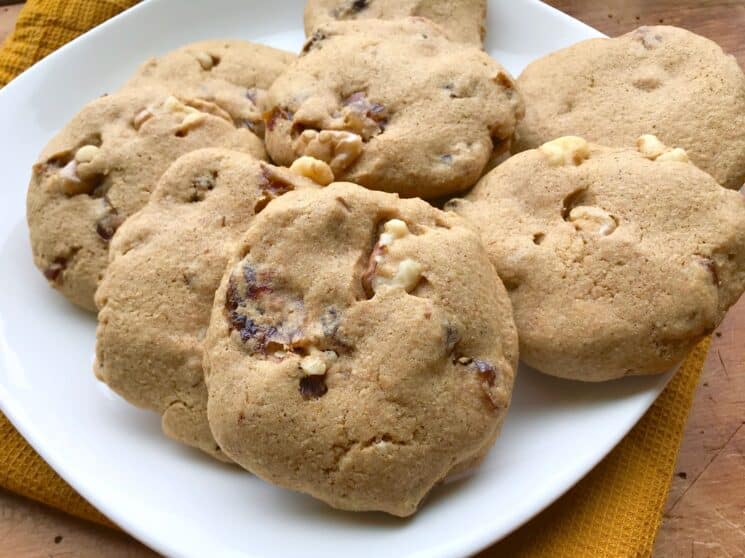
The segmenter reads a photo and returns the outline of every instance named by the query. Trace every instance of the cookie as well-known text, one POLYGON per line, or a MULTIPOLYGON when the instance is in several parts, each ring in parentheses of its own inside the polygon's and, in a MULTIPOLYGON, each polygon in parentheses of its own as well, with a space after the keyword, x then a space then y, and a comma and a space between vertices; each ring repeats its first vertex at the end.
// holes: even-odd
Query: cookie
POLYGON ((663 143, 684 147, 694 164, 711 174, 724 187, 740 189, 745 179, 745 76, 734 57, 727 54, 714 42, 682 29, 666 26, 644 27, 615 39, 591 39, 551 54, 530 64, 518 79, 518 85, 525 98, 526 114, 516 133, 516 151, 535 148, 547 141, 566 135, 578 135, 599 144, 622 147, 630 145, 641 134, 655 134, 663 143))
POLYGON ((243 125, 263 137, 263 116, 266 91, 277 77, 283 72, 295 56, 291 53, 263 45, 240 40, 208 40, 189 44, 146 62, 134 74, 125 85, 125 89, 152 86, 165 86, 176 96, 206 100, 216 104, 226 110, 238 125, 243 125))
POLYGON ((130 216, 145 204, 158 179, 170 164, 181 155, 201 147, 225 147, 264 157, 262 141, 246 128, 237 128, 223 109, 204 100, 174 98, 160 89, 138 89, 100 98, 86 105, 47 145, 34 166, 27 197, 27 215, 34 261, 52 286, 74 303, 87 310, 95 311, 94 295, 100 276, 107 264, 109 243, 117 228, 130 216))
POLYGON ((95 297, 100 310, 94 369, 98 377, 131 403, 161 413, 163 431, 171 437, 225 460, 209 430, 206 414, 206 396, 202 368, 202 342, 209 321, 214 296, 226 267, 232 242, 244 232, 253 218, 274 198, 287 191, 314 186, 310 181, 241 153, 218 149, 203 149, 184 155, 167 170, 144 208, 127 220, 119 229, 111 244, 111 260, 95 297))
POLYGON ((517 357, 517 339, 508 298, 476 233, 461 220, 417 200, 402 200, 394 195, 369 191, 352 184, 335 183, 319 191, 294 191, 271 203, 254 221, 241 241, 218 291, 205 343, 205 373, 209 393, 208 418, 213 433, 225 453, 248 470, 271 483, 310 494, 338 508, 352 510, 380 510, 403 517, 414 513, 425 494, 452 471, 478 462, 495 440, 510 402, 517 357))
POLYGON ((552 375, 586 381, 608 380, 625 376, 665 372, 682 360, 693 346, 717 327, 728 308, 738 300, 745 286, 745 198, 737 192, 722 188, 712 177, 689 162, 685 150, 668 148, 652 135, 639 138, 638 149, 598 147, 576 137, 561 138, 512 157, 481 180, 465 199, 447 205, 478 226, 492 261, 509 292, 520 339, 520 358, 535 368, 552 375))
POLYGON ((486 0, 460 0, 456 2, 449 0, 308 0, 305 8, 304 23, 306 35, 310 37, 318 27, 337 20, 383 19, 388 20, 404 18, 410 16, 417 16, 426 18, 441 26, 452 40, 467 43, 481 47, 484 39, 487 4, 486 0))
POLYGON ((405 197, 435 198, 467 189, 479 179, 496 146, 503 147, 510 139, 523 110, 521 97, 508 73, 484 52, 472 46, 452 42, 433 24, 420 17, 392 21, 371 20, 331 23, 320 28, 306 44, 303 53, 275 82, 269 90, 266 139, 267 151, 277 164, 288 165, 299 156, 308 155, 329 162, 337 180, 347 180, 372 189, 399 193, 405 197))

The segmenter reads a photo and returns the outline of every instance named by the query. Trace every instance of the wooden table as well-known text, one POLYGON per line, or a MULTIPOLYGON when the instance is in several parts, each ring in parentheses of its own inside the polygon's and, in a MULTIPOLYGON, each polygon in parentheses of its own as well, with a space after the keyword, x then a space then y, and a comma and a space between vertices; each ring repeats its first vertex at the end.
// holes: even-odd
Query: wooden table
MULTIPOLYGON (((655 553, 660 558, 675 557, 732 557, 745 555, 745 367, 745 297, 730 313, 715 335, 689 420, 655 553)), ((617 35, 643 24, 671 24, 685 27, 716 40, 745 66, 745 0, 613 0, 601 3, 591 0, 552 0, 548 2, 609 35, 617 35)), ((153 556, 152 552, 124 534, 90 524, 0 490, 0 552, 4 556, 26 557, 37 556, 153 556)), ((18 11, 17 5, 0 9, 0 39, 11 29, 18 11)))

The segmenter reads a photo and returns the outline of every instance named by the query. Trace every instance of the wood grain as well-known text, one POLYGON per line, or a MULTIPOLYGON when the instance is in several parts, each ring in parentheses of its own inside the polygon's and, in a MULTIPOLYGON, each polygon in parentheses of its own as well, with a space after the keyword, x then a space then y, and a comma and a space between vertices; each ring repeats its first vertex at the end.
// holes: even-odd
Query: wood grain
POLYGON ((15 4, 17 5, 6 6, 0 8, 0 42, 2 42, 7 35, 12 30, 19 11, 20 11, 21 5, 15 4))
POLYGON ((104 556, 108 558, 151 558, 157 556, 132 538, 121 532, 89 523, 4 491, 0 491, 0 557, 26 558, 43 556, 50 557, 86 557, 94 558, 104 556))
MULTIPOLYGON (((745 555, 745 394, 745 298, 730 313, 715 335, 690 416, 655 553, 656 557, 735 557, 745 555)), ((601 3, 591 0, 552 0, 547 2, 609 35, 624 33, 640 25, 665 24, 678 25, 713 39, 738 57, 741 65, 745 66, 745 0, 616 0, 601 3)), ((126 535, 76 519, 0 490, 0 556, 34 557, 39 556, 74 556, 153 557, 153 553, 126 535)), ((20 6, 0 7, 0 41, 12 27, 20 6)))

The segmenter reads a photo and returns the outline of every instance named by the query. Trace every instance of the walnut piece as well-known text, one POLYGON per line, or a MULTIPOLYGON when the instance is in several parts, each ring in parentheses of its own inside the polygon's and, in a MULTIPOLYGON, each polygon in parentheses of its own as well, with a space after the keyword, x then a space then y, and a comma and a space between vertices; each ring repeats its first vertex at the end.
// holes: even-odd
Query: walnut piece
POLYGON ((608 213, 601 208, 589 206, 576 206, 570 211, 568 220, 573 223, 577 230, 590 232, 604 236, 608 236, 616 229, 618 225, 615 219, 608 213))
POLYGON ((372 288, 375 293, 386 286, 391 288, 400 287, 410 293, 420 281, 422 273, 422 268, 421 264, 411 259, 405 259, 399 263, 395 273, 392 277, 388 277, 378 274, 373 277, 372 282, 372 288))
POLYGON ((75 154, 75 160, 79 163, 90 163, 95 157, 99 153, 99 148, 94 145, 84 145, 77 150, 75 154))
POLYGON ((667 146, 655 136, 650 134, 646 134, 639 137, 636 141, 637 150, 646 158, 655 161, 663 162, 670 161, 687 163, 690 161, 685 150, 681 148, 671 148, 667 146))
POLYGON ((317 355, 310 355, 303 358, 300 363, 300 367, 307 376, 315 375, 320 376, 325 374, 327 369, 326 363, 317 355))
POLYGON ((304 155, 294 161, 290 167, 290 171, 305 177, 322 186, 330 184, 334 179, 334 174, 330 167, 326 162, 310 156, 304 155))
POLYGON ((306 130, 293 141, 293 149, 299 156, 306 155, 324 161, 328 163, 334 175, 338 175, 355 162, 362 152, 363 146, 362 138, 357 134, 345 131, 327 130, 318 131, 314 130, 306 130))
POLYGON ((422 267, 420 263, 408 258, 399 261, 391 256, 391 250, 396 240, 404 238, 410 234, 409 228, 405 222, 399 219, 392 219, 383 224, 383 231, 373 249, 367 269, 363 276, 363 284, 367 293, 371 295, 383 288, 392 288, 399 287, 410 292, 416 287, 422 277, 422 267))
POLYGON ((550 166, 565 166, 572 165, 577 166, 590 157, 589 143, 582 138, 575 136, 564 136, 543 144, 539 149, 547 158, 550 166))
POLYGON ((212 69, 218 63, 218 59, 214 56, 204 51, 200 51, 195 53, 195 57, 203 69, 203 70, 208 71, 212 69))

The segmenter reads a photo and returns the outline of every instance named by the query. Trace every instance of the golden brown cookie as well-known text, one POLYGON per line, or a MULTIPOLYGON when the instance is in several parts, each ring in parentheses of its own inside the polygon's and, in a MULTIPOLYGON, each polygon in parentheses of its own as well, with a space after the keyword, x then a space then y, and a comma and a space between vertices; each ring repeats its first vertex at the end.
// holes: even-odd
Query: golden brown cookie
POLYGON ((487 7, 487 0, 308 0, 305 9, 304 23, 306 35, 310 37, 317 28, 332 21, 345 20, 383 19, 388 20, 413 16, 424 17, 441 26, 451 39, 481 47, 485 36, 485 22, 487 7))
POLYGON ((168 88, 174 95, 207 100, 225 109, 239 126, 245 126, 263 137, 263 125, 262 114, 265 110, 264 102, 266 91, 295 57, 292 53, 272 48, 264 45, 241 40, 208 40, 188 44, 144 63, 123 87, 136 89, 154 85, 168 88))
POLYGON ((591 39, 553 53, 530 64, 517 81, 526 103, 526 115, 516 131, 516 151, 537 147, 545 142, 564 135, 578 135, 600 144, 620 147, 630 145, 641 134, 655 134, 662 141, 685 149, 693 162, 728 188, 739 189, 745 179, 745 76, 734 57, 725 53, 714 42, 683 29, 666 26, 643 27, 614 39, 591 39))
POLYGON ((459 217, 446 214, 419 200, 402 200, 394 195, 369 191, 353 184, 335 183, 319 191, 294 191, 273 202, 257 217, 241 241, 219 289, 205 343, 205 370, 209 394, 208 413, 210 426, 224 452, 242 466, 267 481, 312 495, 335 507, 350 510, 380 510, 403 517, 413 513, 430 488, 453 471, 478 462, 494 442, 509 406, 517 358, 517 339, 508 298, 476 234, 459 217))
POLYGON ((86 105, 45 147, 34 167, 27 197, 27 214, 34 260, 49 282, 72 302, 88 310, 95 311, 94 294, 100 277, 108 262, 109 243, 117 228, 131 215, 145 204, 158 179, 170 164, 181 155, 202 147, 225 147, 264 157, 262 141, 246 128, 237 128, 224 110, 211 103, 201 100, 174 98, 160 89, 138 89, 103 97, 86 105))
POLYGON ((684 150, 668 148, 652 136, 640 137, 637 149, 609 148, 592 145, 577 137, 562 138, 512 157, 483 178, 466 198, 447 205, 478 227, 492 261, 508 289, 520 338, 521 357, 525 362, 546 373, 571 379, 601 381, 629 375, 662 373, 681 361, 690 349, 719 324, 728 308, 737 301, 745 287, 745 197, 720 186, 713 178, 690 163, 684 150))
POLYGON ((393 21, 371 20, 331 23, 321 27, 306 44, 303 54, 277 79, 269 91, 266 140, 267 150, 275 163, 287 165, 302 155, 311 155, 330 164, 337 180, 348 180, 372 189, 396 192, 405 197, 435 198, 467 189, 477 181, 496 147, 503 148, 509 141, 523 110, 522 101, 512 79, 503 67, 478 48, 450 41, 437 26, 419 17, 393 21))
POLYGON ((313 183, 284 169, 279 169, 243 153, 217 149, 206 149, 192 152, 178 159, 163 176, 147 205, 120 227, 112 243, 110 264, 95 297, 100 311, 94 369, 98 377, 130 402, 161 414, 163 431, 171 437, 222 459, 226 459, 212 437, 206 419, 206 396, 202 368, 202 344, 209 320, 215 291, 219 285, 234 241, 248 226, 254 217, 274 198, 296 188, 314 187, 313 183))

